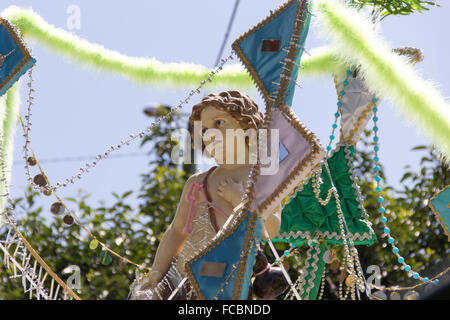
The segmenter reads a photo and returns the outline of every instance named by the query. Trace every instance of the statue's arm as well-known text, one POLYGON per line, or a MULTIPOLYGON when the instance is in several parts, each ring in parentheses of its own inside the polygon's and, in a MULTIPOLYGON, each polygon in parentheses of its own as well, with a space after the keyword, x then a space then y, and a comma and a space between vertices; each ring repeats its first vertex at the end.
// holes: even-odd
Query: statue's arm
POLYGON ((153 287, 161 280, 168 270, 173 259, 179 255, 188 237, 183 231, 187 222, 190 203, 185 198, 191 184, 199 180, 199 175, 197 174, 190 177, 185 184, 175 216, 172 222, 164 234, 158 247, 148 282, 145 287, 153 287))

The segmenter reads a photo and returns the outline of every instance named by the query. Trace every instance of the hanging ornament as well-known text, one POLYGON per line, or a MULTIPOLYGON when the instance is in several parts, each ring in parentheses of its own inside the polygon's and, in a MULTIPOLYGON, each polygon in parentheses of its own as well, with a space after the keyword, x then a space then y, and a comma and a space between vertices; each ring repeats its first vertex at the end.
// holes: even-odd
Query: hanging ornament
POLYGON ((37 163, 37 161, 35 157, 31 157, 31 156, 27 158, 27 164, 30 166, 35 166, 37 163))
POLYGON ((93 239, 95 240, 90 241, 89 246, 89 247, 91 250, 95 250, 98 246, 98 244, 99 244, 97 240, 93 239))
POLYGON ((418 300, 420 297, 419 293, 415 291, 408 291, 404 296, 404 300, 418 300))
POLYGON ((338 270, 340 266, 340 261, 337 259, 333 261, 330 265, 330 269, 333 270, 338 270))
POLYGON ((325 251, 323 258, 324 260, 327 264, 332 264, 335 260, 336 262, 337 256, 336 251, 332 249, 325 251))
POLYGON ((391 293, 390 296, 390 300, 401 300, 401 296, 397 291, 396 293, 395 291, 391 293))
POLYGON ((351 287, 354 286, 357 280, 357 277, 355 275, 351 274, 352 275, 347 276, 345 280, 345 284, 347 287, 351 287))
POLYGON ((100 260, 103 265, 108 265, 112 262, 112 258, 108 252, 104 249, 103 248, 100 254, 100 260))
POLYGON ((56 202, 52 204, 50 210, 53 214, 58 215, 63 214, 65 210, 65 209, 62 203, 58 202, 56 202))
POLYGON ((74 220, 72 216, 70 215, 65 215, 63 219, 63 222, 67 225, 69 226, 73 224, 74 220))
POLYGON ((52 189, 47 187, 43 188, 43 194, 46 196, 51 196, 52 194, 52 189))
POLYGON ((33 178, 33 182, 37 185, 41 187, 45 187, 47 184, 47 179, 43 176, 45 175, 39 174, 37 175, 33 178))

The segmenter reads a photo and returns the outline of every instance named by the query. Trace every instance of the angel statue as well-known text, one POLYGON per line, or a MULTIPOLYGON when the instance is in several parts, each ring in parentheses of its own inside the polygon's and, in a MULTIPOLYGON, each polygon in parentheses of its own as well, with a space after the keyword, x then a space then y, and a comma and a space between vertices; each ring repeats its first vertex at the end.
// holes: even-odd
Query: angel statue
MULTIPOLYGON (((242 201, 246 183, 252 167, 251 139, 246 135, 244 144, 234 143, 234 136, 230 139, 226 136, 251 129, 256 132, 263 125, 263 116, 254 100, 246 94, 236 91, 226 91, 218 94, 210 94, 193 107, 189 122, 191 136, 198 130, 202 138, 200 145, 194 147, 202 150, 204 156, 214 159, 217 165, 204 172, 193 174, 185 184, 174 219, 166 231, 160 243, 150 272, 134 281, 131 286, 130 299, 157 300, 176 299, 186 300, 197 299, 194 290, 186 279, 185 263, 216 236, 236 208, 242 201)), ((264 255, 259 250, 253 268, 254 276, 264 280, 256 282, 264 284, 259 286, 260 296, 254 288, 254 294, 261 298, 272 298, 286 289, 284 280, 275 267, 271 267, 264 255)), ((266 237, 274 238, 278 233, 281 221, 281 206, 265 220, 266 237)))

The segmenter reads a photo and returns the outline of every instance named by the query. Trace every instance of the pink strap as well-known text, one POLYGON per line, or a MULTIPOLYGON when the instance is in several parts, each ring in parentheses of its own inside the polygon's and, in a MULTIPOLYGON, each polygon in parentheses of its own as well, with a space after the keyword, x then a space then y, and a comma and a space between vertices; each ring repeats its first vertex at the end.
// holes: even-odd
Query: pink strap
POLYGON ((185 227, 183 231, 186 235, 191 233, 191 225, 195 206, 196 194, 200 188, 203 192, 204 197, 207 203, 223 216, 226 220, 229 216, 226 214, 211 202, 208 199, 205 189, 204 184, 206 181, 204 183, 200 183, 196 182, 191 184, 189 188, 188 192, 186 196, 186 200, 191 203, 190 204, 187 222, 185 227))
POLYGON ((226 219, 228 218, 228 215, 226 214, 220 209, 211 202, 208 200, 204 186, 202 186, 202 188, 203 194, 206 200, 210 206, 211 206, 218 212, 226 219))
POLYGON ((195 194, 196 194, 198 190, 203 188, 203 185, 199 183, 196 182, 192 184, 191 185, 186 196, 186 201, 190 202, 190 206, 188 215, 188 219, 186 223, 186 225, 183 231, 186 235, 191 233, 191 224, 194 210, 195 206, 195 202, 196 198, 195 194))

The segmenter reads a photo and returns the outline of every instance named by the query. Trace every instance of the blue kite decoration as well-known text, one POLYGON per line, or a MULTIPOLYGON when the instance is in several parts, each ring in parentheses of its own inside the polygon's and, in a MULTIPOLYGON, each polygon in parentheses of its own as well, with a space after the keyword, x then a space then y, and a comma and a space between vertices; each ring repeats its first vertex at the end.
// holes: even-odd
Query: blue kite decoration
POLYGON ((21 76, 37 62, 31 55, 23 42, 11 24, 6 20, 0 17, 0 96, 4 95, 11 86, 18 81, 21 76))

